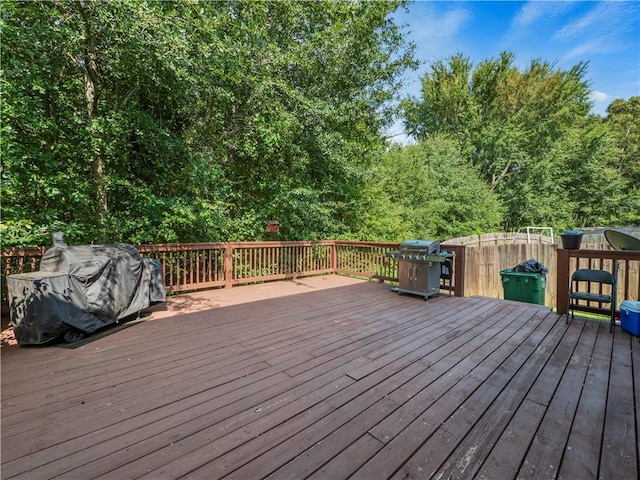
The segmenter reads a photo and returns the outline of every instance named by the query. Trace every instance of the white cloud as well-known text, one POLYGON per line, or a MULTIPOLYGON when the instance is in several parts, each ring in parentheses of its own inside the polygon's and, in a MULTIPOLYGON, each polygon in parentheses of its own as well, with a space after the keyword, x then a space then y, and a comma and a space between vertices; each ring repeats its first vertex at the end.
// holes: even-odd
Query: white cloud
POLYGON ((457 8, 447 12, 440 18, 434 19, 435 24, 430 30, 434 33, 430 36, 435 39, 446 40, 455 37, 471 17, 470 12, 463 8, 457 8))
MULTIPOLYGON (((436 58, 441 58, 444 51, 456 50, 459 35, 472 19, 472 15, 469 9, 456 2, 423 2, 419 1, 411 5, 410 13, 399 12, 396 16, 399 23, 408 23, 411 27, 407 37, 416 44, 415 58, 422 63, 423 68, 436 58)), ((421 83, 419 79, 424 71, 423 69, 405 80, 405 95, 419 96, 421 92, 421 83)))
POLYGON ((533 24, 546 15, 548 7, 553 4, 542 2, 534 2, 530 1, 520 8, 520 11, 517 16, 512 20, 512 29, 520 29, 528 27, 533 24))
POLYGON ((592 35, 596 32, 608 31, 609 32, 617 30, 625 27, 621 23, 627 23, 623 21, 627 10, 624 2, 613 2, 604 1, 595 3, 595 7, 590 10, 579 18, 561 28, 555 33, 554 38, 559 39, 563 39, 572 38, 586 34, 592 35))
POLYGON ((579 18, 557 30, 553 38, 560 42, 573 43, 573 47, 564 54, 563 58, 567 60, 575 58, 587 58, 597 55, 612 53, 629 47, 623 39, 625 34, 636 25, 638 14, 638 4, 628 2, 609 2, 605 1, 598 3, 591 9, 579 18))
POLYGON ((603 92, 597 91, 591 91, 590 94, 590 100, 596 103, 607 102, 612 98, 609 95, 603 92))
POLYGON ((545 21, 551 18, 558 17, 574 6, 569 2, 553 2, 537 1, 533 0, 526 3, 520 10, 518 14, 512 20, 510 29, 512 34, 534 25, 540 21, 545 21))
POLYGON ((568 60, 575 58, 586 58, 596 53, 605 53, 612 49, 612 44, 607 44, 604 39, 588 40, 577 45, 568 52, 564 54, 563 59, 568 60))
MULTIPOLYGON (((454 39, 471 18, 471 13, 463 7, 457 5, 453 8, 441 13, 440 8, 434 8, 434 4, 428 3, 420 4, 419 18, 414 18, 411 22, 415 25, 413 35, 419 47, 427 43, 432 50, 438 50, 448 42, 454 39)), ((435 6, 439 6, 436 2, 435 6)))
POLYGON ((502 50, 514 50, 515 46, 530 43, 533 34, 538 42, 541 36, 547 35, 546 30, 547 26, 554 24, 572 9, 576 7, 576 2, 554 2, 532 0, 527 2, 521 7, 516 15, 511 19, 509 27, 504 33, 501 38, 502 50))
POLYGON ((612 97, 606 93, 594 90, 595 91, 591 91, 589 97, 592 103, 591 112, 592 113, 603 117, 606 116, 606 110, 608 106, 612 101, 612 97))

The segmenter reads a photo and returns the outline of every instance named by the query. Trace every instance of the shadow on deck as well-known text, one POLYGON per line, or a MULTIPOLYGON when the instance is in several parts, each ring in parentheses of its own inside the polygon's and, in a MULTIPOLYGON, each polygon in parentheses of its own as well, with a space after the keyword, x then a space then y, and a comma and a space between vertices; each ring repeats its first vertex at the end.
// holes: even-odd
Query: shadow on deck
POLYGON ((546 307, 477 297, 441 297, 428 300, 392 293, 387 285, 336 276, 328 276, 220 290, 196 298, 184 308, 154 313, 151 319, 73 349, 2 347, 2 478, 44 479, 53 478, 270 478, 373 479, 396 478, 638 478, 638 418, 640 343, 619 329, 611 336, 607 325, 578 318, 568 326, 546 307))

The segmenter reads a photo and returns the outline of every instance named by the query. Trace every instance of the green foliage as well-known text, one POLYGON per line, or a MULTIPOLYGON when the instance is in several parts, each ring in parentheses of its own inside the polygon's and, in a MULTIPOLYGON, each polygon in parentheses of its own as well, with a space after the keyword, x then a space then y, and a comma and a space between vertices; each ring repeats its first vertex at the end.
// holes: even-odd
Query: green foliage
POLYGON ((479 231, 488 232, 498 230, 502 217, 501 206, 495 194, 480 180, 477 170, 465 162, 459 145, 455 139, 442 135, 433 135, 418 144, 403 148, 395 147, 381 157, 376 173, 370 181, 370 190, 376 192, 367 208, 372 213, 364 219, 363 229, 373 239, 399 240, 409 238, 431 238, 444 239, 473 234, 479 231))
POLYGON ((610 162, 609 166, 617 171, 622 180, 621 191, 625 193, 620 200, 617 211, 619 225, 640 225, 640 96, 634 96, 627 100, 615 99, 608 108, 605 123, 612 133, 618 150, 617 157, 610 162))
POLYGON ((419 101, 415 99, 407 99, 403 101, 407 131, 411 135, 421 140, 433 133, 447 133, 457 135, 461 135, 474 126, 476 114, 475 99, 470 93, 469 79, 472 72, 472 65, 469 59, 461 54, 456 54, 449 58, 447 62, 438 59, 431 67, 431 71, 425 75, 422 81, 422 99, 419 101))
MULTIPOLYGON (((474 69, 466 56, 457 54, 444 61, 435 62, 422 81, 422 99, 409 98, 403 102, 407 130, 418 139, 428 139, 439 133, 447 133, 457 139, 466 162, 476 168, 480 179, 496 193, 505 209, 502 227, 507 230, 529 225, 539 225, 568 228, 598 225, 625 224, 633 221, 632 207, 620 174, 614 167, 617 147, 609 129, 603 127, 597 118, 589 117, 589 86, 585 80, 587 64, 581 63, 567 70, 558 69, 551 63, 535 59, 523 72, 513 66, 515 58, 511 53, 503 53, 499 58, 485 60, 474 69)), ((627 104, 615 103, 620 113, 618 127, 619 133, 634 121, 627 104)), ((620 158, 620 164, 633 165, 633 161, 620 158)), ((627 151, 634 151, 629 144, 627 151)))
POLYGON ((565 71, 539 59, 520 72, 509 52, 474 66, 462 53, 435 63, 423 80, 423 97, 402 102, 408 130, 422 142, 415 147, 388 149, 380 133, 392 118, 403 72, 416 66, 412 48, 390 16, 403 1, 334 2, 246 1, 225 2, 89 1, 54 0, 44 3, 7 0, 0 11, 2 36, 0 148, 3 154, 0 190, 2 197, 2 247, 47 244, 53 231, 63 231, 70 243, 117 241, 136 243, 280 239, 356 238, 366 240, 399 240, 410 237, 444 238, 533 224, 564 228, 608 223, 627 224, 639 222, 638 97, 612 103, 607 120, 590 116, 584 63, 565 71), (265 223, 277 218, 281 229, 276 237, 265 234, 265 223))
POLYGON ((606 122, 611 129, 616 139, 617 144, 620 149, 616 167, 627 180, 636 185, 640 184, 640 96, 635 96, 627 100, 617 99, 612 102, 607 109, 607 114, 606 122))
POLYGON ((280 238, 316 238, 347 235, 357 222, 354 218, 372 158, 385 147, 377 132, 388 122, 403 70, 414 67, 412 48, 388 17, 403 2, 290 2, 286 1, 172 2, 119 0, 104 2, 59 0, 48 2, 3 2, 2 147, 3 247, 41 242, 53 230, 64 230, 72 243, 108 241, 149 242, 246 240, 264 238, 265 221, 276 215, 282 226, 280 238))

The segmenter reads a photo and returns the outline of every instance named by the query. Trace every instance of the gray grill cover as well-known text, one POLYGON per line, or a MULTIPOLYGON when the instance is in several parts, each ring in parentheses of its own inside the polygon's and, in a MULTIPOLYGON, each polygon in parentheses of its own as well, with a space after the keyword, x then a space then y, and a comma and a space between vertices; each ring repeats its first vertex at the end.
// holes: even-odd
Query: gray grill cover
POLYGON ((42 344, 59 337, 72 327, 88 334, 148 307, 152 303, 166 301, 166 297, 160 261, 142 258, 134 246, 123 244, 109 245, 55 246, 48 250, 41 259, 40 271, 7 277, 11 320, 18 344, 42 344))

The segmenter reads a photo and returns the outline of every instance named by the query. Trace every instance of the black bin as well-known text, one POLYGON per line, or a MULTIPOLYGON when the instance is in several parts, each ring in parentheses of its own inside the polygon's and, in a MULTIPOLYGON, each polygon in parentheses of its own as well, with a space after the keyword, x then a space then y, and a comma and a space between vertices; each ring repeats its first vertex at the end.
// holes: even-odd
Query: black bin
POLYGON ((562 233, 561 236, 562 241, 562 245, 564 249, 570 249, 572 250, 580 248, 583 232, 578 230, 570 230, 562 233))

